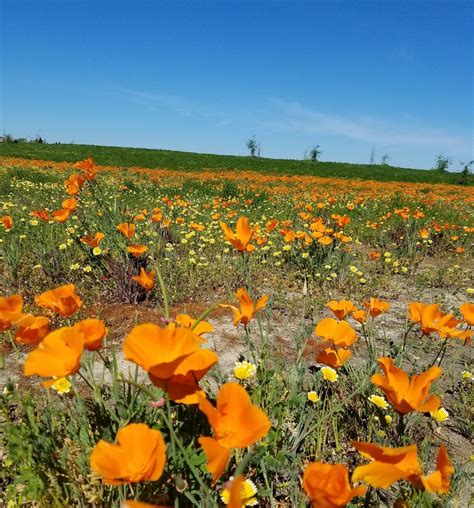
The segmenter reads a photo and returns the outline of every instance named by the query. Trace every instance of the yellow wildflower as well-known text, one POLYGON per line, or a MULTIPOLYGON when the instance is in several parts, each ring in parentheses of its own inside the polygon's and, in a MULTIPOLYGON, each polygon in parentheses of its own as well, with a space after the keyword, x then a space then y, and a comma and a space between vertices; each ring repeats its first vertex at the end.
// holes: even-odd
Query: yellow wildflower
POLYGON ((379 396, 374 394, 375 395, 371 395, 368 400, 372 403, 378 407, 382 409, 386 409, 388 407, 388 403, 387 402, 383 396, 379 396))
POLYGON ((254 376, 256 371, 256 366, 250 362, 244 361, 235 363, 234 373, 234 377, 240 380, 245 380, 249 378, 254 376))
POLYGON ((71 383, 67 380, 68 379, 63 377, 58 379, 51 385, 51 388, 55 390, 60 394, 64 394, 69 393, 71 388, 71 383))
MULTIPOLYGON (((254 506, 258 504, 256 497, 257 489, 254 483, 251 480, 247 479, 242 484, 241 500, 242 498, 242 506, 254 506)), ((228 506, 230 499, 230 494, 229 490, 226 486, 221 492, 221 500, 228 506)), ((232 481, 234 477, 230 477, 230 481, 232 481)))
POLYGON ((333 383, 334 382, 338 379, 338 377, 337 373, 333 368, 326 366, 321 369, 321 373, 322 373, 324 379, 329 381, 333 383))
POLYGON ((438 409, 430 412, 431 417, 436 421, 440 423, 443 423, 449 419, 449 414, 448 412, 445 408, 441 407, 438 409))

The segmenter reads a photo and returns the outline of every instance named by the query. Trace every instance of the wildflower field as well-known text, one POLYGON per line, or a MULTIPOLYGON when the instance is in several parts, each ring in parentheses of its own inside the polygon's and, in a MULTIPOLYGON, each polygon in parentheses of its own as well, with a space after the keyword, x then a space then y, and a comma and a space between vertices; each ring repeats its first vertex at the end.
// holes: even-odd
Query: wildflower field
POLYGON ((122 506, 126 507, 189 506, 342 507, 346 506, 451 507, 472 505, 473 373, 471 340, 474 333, 474 280, 473 275, 474 187, 443 183, 360 180, 248 170, 158 169, 95 164, 91 157, 75 163, 10 157, 0 157, 0 476, 1 506, 122 506))

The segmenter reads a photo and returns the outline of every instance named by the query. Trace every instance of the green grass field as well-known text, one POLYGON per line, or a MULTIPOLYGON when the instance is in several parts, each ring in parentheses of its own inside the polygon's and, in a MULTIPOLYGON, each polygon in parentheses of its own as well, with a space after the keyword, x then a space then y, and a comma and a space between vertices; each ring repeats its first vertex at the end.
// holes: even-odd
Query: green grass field
MULTIPOLYGON (((315 163, 300 160, 263 158, 242 156, 206 154, 152 149, 97 146, 91 145, 20 143, 2 143, 0 147, 0 157, 14 157, 45 160, 74 162, 92 156, 97 164, 129 167, 136 166, 147 168, 161 168, 192 171, 204 169, 215 170, 251 170, 267 173, 274 173, 292 175, 307 175, 364 179, 368 180, 458 184, 461 177, 459 173, 441 173, 431 170, 420 170, 382 165, 370 165, 335 162, 321 162, 315 163)), ((468 185, 474 185, 474 177, 470 175, 468 185)))

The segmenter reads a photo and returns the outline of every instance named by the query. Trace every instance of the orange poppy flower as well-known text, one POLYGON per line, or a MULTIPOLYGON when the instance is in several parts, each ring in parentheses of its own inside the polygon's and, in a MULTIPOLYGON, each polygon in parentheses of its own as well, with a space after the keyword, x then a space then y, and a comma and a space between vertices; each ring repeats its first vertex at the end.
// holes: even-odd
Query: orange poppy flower
POLYGON ((147 250, 147 246, 146 245, 138 244, 132 244, 127 247, 128 252, 137 258, 141 257, 147 250))
POLYGON ((66 188, 66 192, 70 195, 75 195, 79 193, 80 189, 84 183, 85 181, 84 177, 81 176, 77 174, 71 174, 67 180, 65 180, 64 184, 66 188))
POLYGON ((49 332, 49 318, 42 316, 34 316, 29 314, 24 316, 17 324, 19 326, 15 335, 15 340, 20 343, 28 345, 37 345, 49 332))
POLYGON ((420 324, 423 334, 428 335, 433 332, 436 331, 436 327, 430 326, 437 320, 441 313, 439 304, 425 304, 421 302, 411 302, 408 306, 409 317, 412 322, 420 324))
POLYGON ((93 180, 97 172, 97 169, 95 168, 95 164, 92 158, 90 157, 82 161, 78 162, 73 166, 75 167, 82 170, 84 177, 88 180, 93 180))
POLYGON ((19 295, 13 295, 9 297, 0 297, 0 332, 6 331, 12 326, 19 320, 25 316, 22 312, 23 304, 23 298, 19 295))
POLYGON ((366 320, 367 316, 367 312, 364 310, 356 310, 352 312, 352 316, 354 320, 358 321, 360 324, 364 324, 366 320))
POLYGON ((98 246, 106 235, 100 232, 96 232, 94 236, 90 235, 87 235, 81 238, 81 241, 89 246, 89 247, 94 248, 98 246))
POLYGON ((380 252, 376 251, 371 251, 369 255, 370 259, 374 261, 378 260, 381 256, 380 252))
POLYGON ((193 222, 191 223, 190 224, 190 228, 197 231, 203 231, 205 230, 205 226, 202 224, 193 222))
POLYGON ((13 295, 9 297, 0 297, 0 312, 21 312, 23 307, 23 298, 19 295, 13 295))
POLYGON ((431 474, 423 475, 418 459, 418 454, 416 445, 398 448, 386 448, 370 443, 352 442, 364 458, 373 460, 368 464, 355 468, 352 478, 353 482, 361 480, 376 488, 387 488, 395 482, 403 479, 408 481, 416 488, 434 493, 444 494, 449 491, 451 479, 454 469, 443 444, 440 448, 437 459, 436 470, 431 474))
POLYGON ((68 219, 72 212, 71 210, 66 208, 63 208, 52 212, 52 217, 54 221, 61 223, 63 223, 68 219))
POLYGON ((436 332, 440 337, 445 338, 459 339, 467 341, 469 344, 474 331, 472 330, 463 330, 455 327, 452 323, 460 323, 452 315, 448 315, 447 319, 452 324, 439 324, 436 332))
POLYGON ((140 274, 132 276, 132 280, 135 281, 147 291, 151 291, 153 289, 155 281, 156 273, 155 271, 146 272, 142 266, 140 269, 140 274))
POLYGON ((435 332, 441 334, 448 329, 455 328, 460 322, 452 315, 443 313, 440 309, 439 304, 425 304, 421 302, 411 302, 408 307, 409 311, 409 318, 414 322, 419 324, 422 332, 425 336, 435 332))
POLYGON ((420 479, 423 488, 429 492, 441 494, 446 494, 449 490, 451 481, 451 477, 454 472, 454 469, 450 460, 447 454, 447 451, 444 445, 441 445, 438 454, 437 459, 436 470, 430 474, 421 476, 420 479))
POLYGON ((348 314, 356 309, 352 302, 348 300, 339 300, 341 301, 332 300, 325 305, 333 312, 337 319, 341 320, 345 318, 348 314))
POLYGON ((220 304, 220 307, 225 308, 230 308, 234 315, 233 321, 236 326, 240 323, 246 325, 254 318, 256 314, 266 306, 269 297, 267 295, 263 296, 255 302, 251 298, 248 293, 244 288, 237 289, 236 295, 240 303, 240 309, 232 305, 220 304))
POLYGON ((316 359, 317 362, 335 368, 339 368, 352 356, 352 352, 346 349, 340 348, 336 350, 330 348, 326 348, 325 350, 320 352, 316 359))
POLYGON ((290 230, 288 230, 284 229, 279 232, 283 235, 285 243, 289 243, 293 242, 296 237, 296 233, 290 230))
POLYGON ((163 215, 162 211, 158 208, 154 208, 153 211, 153 213, 151 219, 154 222, 159 222, 163 219, 163 215))
POLYGON ((102 342, 108 331, 103 321, 99 319, 91 318, 77 322, 73 327, 82 337, 84 341, 84 348, 91 351, 94 351, 98 349, 102 346, 102 342))
POLYGON ((471 326, 474 326, 474 304, 466 302, 459 307, 459 309, 466 323, 471 326))
POLYGON ((388 302, 374 298, 370 298, 368 301, 364 302, 364 305, 367 309, 369 314, 374 318, 388 311, 390 307, 390 305, 388 302))
POLYGON ((278 225, 279 221, 273 219, 266 222, 266 229, 268 233, 272 232, 278 225))
POLYGON ((203 394, 199 386, 198 382, 218 360, 217 354, 209 350, 199 349, 202 339, 187 328, 179 327, 161 328, 154 324, 149 323, 135 326, 126 337, 123 347, 125 358, 139 365, 148 372, 151 381, 157 386, 168 393, 171 400, 186 404, 198 404, 198 394, 203 394))
POLYGON ((204 333, 211 333, 214 331, 214 327, 208 322, 204 320, 200 321, 193 329, 194 324, 196 320, 191 318, 188 314, 178 314, 175 319, 178 324, 183 327, 187 328, 192 329, 193 333, 201 337, 204 333))
POLYGON ((223 473, 229 460, 232 448, 244 448, 253 444, 266 436, 271 426, 271 422, 262 410, 253 404, 247 392, 239 383, 224 383, 217 394, 215 408, 202 394, 198 394, 199 402, 199 408, 207 417, 215 437, 202 437, 198 439, 207 457, 207 468, 212 474, 213 484, 217 481, 223 473))
POLYGON ((310 498, 311 504, 314 508, 340 508, 344 507, 355 497, 363 495, 367 488, 363 486, 352 488, 349 479, 349 471, 346 465, 338 464, 328 464, 320 462, 315 462, 308 465, 304 471, 303 482, 303 486, 305 491, 310 498))
POLYGON ((121 503, 120 508, 173 508, 168 505, 167 506, 161 505, 157 505, 143 502, 134 500, 126 500, 121 503))
POLYGON ((356 332, 347 321, 337 321, 332 318, 321 319, 315 328, 314 333, 318 336, 322 337, 326 340, 332 342, 337 346, 346 347, 350 346, 357 340, 356 332))
POLYGON ((351 221, 350 217, 344 215, 337 219, 337 223, 340 228, 345 228, 343 227, 351 222, 351 221))
POLYGON ((387 448, 379 446, 375 444, 359 442, 353 442, 353 446, 359 451, 364 458, 372 460, 369 464, 356 467, 351 478, 353 482, 363 481, 376 488, 387 488, 394 483, 402 479, 407 480, 418 477, 422 472, 418 459, 418 454, 416 445, 396 448, 387 448))
POLYGON ((325 246, 327 246, 333 243, 333 239, 330 237, 326 235, 325 235, 317 239, 318 243, 319 243, 325 246))
POLYGON ((31 216, 36 217, 43 221, 47 221, 52 220, 52 219, 49 214, 45 209, 41 209, 39 210, 35 210, 31 212, 31 216))
POLYGON ((441 375, 442 371, 439 367, 433 366, 423 373, 419 375, 414 375, 410 380, 407 373, 395 366, 392 359, 388 357, 378 358, 379 365, 385 374, 375 374, 371 377, 371 381, 383 391, 397 412, 401 414, 406 414, 413 411, 426 412, 434 411, 439 408, 441 403, 439 397, 428 393, 432 382, 441 375))
POLYGON ((71 327, 64 327, 49 333, 39 344, 36 350, 29 353, 24 365, 24 376, 38 375, 42 377, 65 377, 76 373, 80 367, 80 362, 84 347, 84 337, 71 327))
POLYGON ((71 212, 77 209, 77 200, 74 198, 70 198, 65 200, 62 203, 62 208, 70 210, 71 212))
POLYGON ((425 228, 424 228, 419 231, 419 237, 422 239, 428 239, 430 235, 429 230, 425 228))
POLYGON ((171 508, 168 504, 167 506, 161 505, 157 505, 138 501, 134 500, 125 500, 120 506, 120 508, 171 508))
POLYGON ((1 218, 1 220, 3 225, 6 230, 10 230, 11 229, 13 225, 13 221, 11 216, 6 215, 1 218))
POLYGON ((237 250, 242 252, 245 251, 251 252, 256 248, 250 244, 253 235, 253 231, 251 229, 249 225, 249 221, 247 217, 242 216, 238 220, 236 226, 236 233, 233 232, 226 223, 222 222, 219 224, 224 232, 226 240, 228 240, 237 250))
POLYGON ((39 305, 50 309, 63 317, 68 317, 75 313, 82 305, 82 301, 76 293, 75 284, 68 284, 45 292, 35 298, 35 302, 39 305))
POLYGON ((162 476, 166 459, 166 445, 160 431, 153 429, 142 423, 133 423, 122 428, 116 434, 116 445, 102 440, 97 443, 92 452, 90 459, 91 468, 101 476, 104 483, 114 485, 146 481, 156 481, 162 476))
POLYGON ((121 223, 115 228, 124 235, 127 239, 131 239, 134 235, 136 229, 135 224, 131 223, 130 224, 126 223, 121 223))

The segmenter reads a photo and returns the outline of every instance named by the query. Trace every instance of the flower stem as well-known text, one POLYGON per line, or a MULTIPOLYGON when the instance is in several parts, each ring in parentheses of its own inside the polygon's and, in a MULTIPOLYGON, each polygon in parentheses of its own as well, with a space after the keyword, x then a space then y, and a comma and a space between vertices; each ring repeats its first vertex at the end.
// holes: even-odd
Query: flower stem
POLYGON ((214 304, 203 312, 195 321, 191 327, 191 330, 193 330, 198 326, 200 322, 207 318, 207 316, 213 312, 218 308, 218 304, 214 304))
POLYGON ((165 319, 168 320, 170 316, 169 309, 169 304, 166 289, 162 275, 158 265, 156 265, 156 272, 159 283, 162 296, 163 300, 164 311, 165 319))

